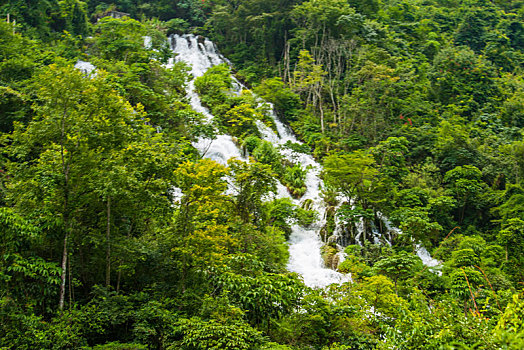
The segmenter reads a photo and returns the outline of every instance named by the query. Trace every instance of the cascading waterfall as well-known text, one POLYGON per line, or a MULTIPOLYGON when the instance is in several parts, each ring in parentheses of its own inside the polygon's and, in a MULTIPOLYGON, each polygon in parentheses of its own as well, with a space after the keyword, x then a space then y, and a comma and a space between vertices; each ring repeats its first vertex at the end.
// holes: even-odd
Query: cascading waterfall
MULTIPOLYGON (((291 198, 297 206, 307 200, 311 202, 313 207, 319 214, 319 221, 308 228, 304 228, 297 225, 293 226, 289 241, 290 258, 287 270, 299 273, 303 278, 306 285, 313 287, 324 287, 332 283, 340 283, 349 281, 350 277, 324 267, 324 263, 321 254, 322 241, 318 232, 325 223, 325 207, 320 196, 322 182, 319 176, 322 167, 309 155, 294 151, 283 146, 287 142, 300 143, 285 125, 272 112, 278 134, 260 122, 258 126, 264 139, 271 142, 276 146, 281 146, 280 151, 285 158, 308 169, 306 180, 307 190, 300 200, 292 199, 285 186, 279 183, 278 187, 277 196, 291 198)), ((195 77, 202 76, 209 67, 223 63, 230 63, 218 53, 213 43, 207 39, 190 35, 175 35, 170 37, 171 47, 176 56, 176 61, 182 61, 191 65, 191 74, 195 77)), ((240 151, 229 135, 219 135, 213 140, 202 138, 194 144, 203 156, 224 164, 231 158, 243 159, 240 151)), ((194 79, 188 85, 187 92, 193 109, 203 114, 210 122, 213 117, 202 104, 194 86, 194 79)), ((241 84, 237 82, 238 88, 242 88, 241 84)))
MULTIPOLYGON (((376 220, 380 220, 383 226, 382 232, 372 223, 371 233, 372 233, 373 244, 387 244, 391 247, 393 238, 402 234, 403 234, 402 230, 392 224, 388 217, 379 211, 375 213, 376 220)), ((421 242, 417 243, 413 240, 414 250, 416 254, 429 269, 440 276, 442 273, 440 270, 442 263, 436 259, 432 257, 425 247, 423 246, 421 242)), ((356 231, 354 239, 355 243, 362 246, 362 237, 365 233, 365 227, 363 218, 359 218, 354 224, 356 231)), ((344 223, 337 219, 335 220, 336 226, 333 236, 336 241, 343 239, 344 235, 340 233, 342 230, 341 226, 344 223)), ((354 204, 352 200, 351 204, 354 209, 354 204)))
MULTIPOLYGON (((170 44, 174 53, 177 55, 175 60, 187 63, 191 66, 190 73, 195 77, 202 76, 210 67, 227 62, 224 58, 218 54, 213 43, 206 39, 199 42, 198 38, 192 35, 187 35, 181 36, 175 35, 170 37, 170 44)), ((232 137, 228 135, 217 135, 215 139, 200 138, 194 145, 204 157, 214 160, 224 165, 226 165, 228 159, 235 157, 242 160, 242 156, 238 148, 233 141, 232 137)), ((194 110, 204 115, 208 122, 214 118, 203 105, 195 89, 194 79, 189 82, 187 90, 191 105, 194 110)), ((171 59, 168 66, 173 64, 174 59, 171 59)))

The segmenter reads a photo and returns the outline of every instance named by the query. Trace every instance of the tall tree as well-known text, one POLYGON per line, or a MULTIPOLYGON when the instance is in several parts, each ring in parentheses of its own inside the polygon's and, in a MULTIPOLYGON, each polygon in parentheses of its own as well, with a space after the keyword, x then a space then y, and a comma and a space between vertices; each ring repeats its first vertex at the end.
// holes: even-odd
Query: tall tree
POLYGON ((39 102, 34 105, 36 117, 26 126, 18 124, 11 137, 11 143, 8 147, 9 156, 18 161, 8 164, 13 177, 9 185, 8 195, 11 202, 17 206, 19 210, 33 217, 41 217, 58 231, 62 233, 62 254, 61 263, 62 271, 59 300, 59 309, 63 309, 66 291, 66 281, 71 239, 73 235, 84 229, 79 224, 87 205, 96 198, 89 189, 90 178, 96 176, 110 158, 111 150, 120 149, 127 146, 133 136, 139 134, 139 130, 152 134, 154 129, 144 124, 143 115, 139 109, 134 109, 117 94, 106 81, 106 76, 101 71, 94 79, 86 79, 83 73, 69 66, 53 65, 42 70, 35 78, 33 86, 39 102))

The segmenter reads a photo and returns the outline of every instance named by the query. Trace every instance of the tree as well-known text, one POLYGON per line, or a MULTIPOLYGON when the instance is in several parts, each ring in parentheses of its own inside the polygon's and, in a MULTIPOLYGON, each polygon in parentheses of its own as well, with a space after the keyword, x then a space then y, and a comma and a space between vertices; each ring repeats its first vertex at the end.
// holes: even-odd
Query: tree
POLYGON ((433 153, 439 161, 442 169, 450 170, 457 166, 469 165, 478 163, 479 156, 478 151, 474 146, 473 141, 470 136, 470 130, 464 125, 464 121, 458 120, 442 120, 437 130, 437 138, 434 145, 433 153))
POLYGON ((376 162, 379 172, 382 177, 391 179, 398 183, 402 182, 404 177, 406 176, 408 172, 406 164, 406 156, 408 152, 408 141, 403 137, 389 137, 387 140, 379 142, 377 146, 372 148, 371 151, 376 162))
POLYGON ((75 35, 85 36, 88 32, 87 3, 77 0, 62 0, 58 2, 61 12, 61 16, 65 22, 65 27, 64 29, 75 35))
MULTIPOLYGON (((221 64, 212 67, 206 71, 204 75, 195 79, 195 90, 201 95, 202 101, 206 106, 210 107, 211 111, 213 111, 221 105, 226 103, 229 91, 232 86, 232 79, 230 73, 230 67, 226 64, 221 64)), ((212 113, 216 114, 218 113, 214 112, 212 113)))
POLYGON ((144 35, 146 35, 146 27, 141 23, 133 19, 128 18, 120 19, 114 19, 110 17, 104 17, 98 23, 95 29, 95 35, 93 39, 94 46, 90 49, 99 56, 107 60, 116 60, 123 61, 127 63, 144 62, 148 62, 150 53, 144 46, 144 35))
POLYGON ((215 279, 215 283, 223 293, 227 294, 231 300, 243 309, 247 311, 247 317, 253 324, 262 326, 265 323, 269 329, 271 319, 277 320, 289 313, 297 306, 304 290, 304 286, 302 282, 296 274, 277 274, 265 273, 258 271, 252 276, 244 274, 238 274, 227 270, 217 272, 215 279))
POLYGON ((187 161, 182 163, 175 172, 175 183, 181 190, 183 194, 171 225, 166 230, 166 244, 174 258, 175 278, 180 284, 182 290, 184 291, 192 273, 218 265, 226 256, 230 247, 236 246, 236 242, 229 233, 231 207, 230 201, 224 193, 227 187, 225 177, 230 173, 227 168, 209 159, 202 159, 196 162, 187 161))
POLYGON ((425 241, 438 242, 439 234, 442 230, 442 226, 437 222, 432 221, 429 216, 427 208, 423 207, 415 207, 411 208, 405 207, 401 207, 391 212, 391 219, 402 231, 404 233, 411 237, 421 241, 425 241))
POLYGON ((37 42, 22 36, 17 33, 13 33, 13 25, 0 20, 0 38, 1 36, 0 46, 0 132, 11 132, 13 129, 13 122, 18 121, 26 122, 30 117, 31 111, 29 97, 24 89, 37 68, 41 65, 44 54, 37 42))
POLYGON ((4 307, 22 310, 28 308, 34 308, 43 314, 50 311, 50 298, 56 297, 56 287, 60 282, 60 269, 57 264, 45 260, 37 254, 39 247, 38 243, 42 238, 41 230, 9 208, 1 207, 0 212, 0 229, 2 233, 0 241, 0 290, 2 291, 4 307))
POLYGON ((257 162, 250 164, 237 160, 233 159, 228 161, 228 165, 231 171, 233 178, 232 184, 235 192, 235 207, 241 219, 246 223, 250 223, 258 224, 263 216, 262 212, 263 208, 262 204, 263 198, 271 192, 276 192, 276 181, 269 165, 262 164, 257 162))
POLYGON ((25 127, 18 124, 12 135, 8 152, 17 162, 9 163, 9 170, 13 176, 9 190, 9 198, 20 210, 34 217, 40 216, 55 230, 62 233, 62 254, 61 265, 62 271, 59 301, 59 308, 63 309, 65 300, 67 271, 71 239, 74 234, 87 228, 78 224, 84 220, 82 214, 86 204, 94 201, 93 192, 88 191, 91 176, 96 175, 110 159, 112 150, 126 148, 132 139, 138 135, 147 138, 153 133, 153 129, 143 123, 143 115, 139 108, 133 108, 111 89, 110 85, 106 83, 105 76, 101 71, 95 79, 85 79, 81 72, 68 66, 53 65, 42 70, 35 78, 34 86, 39 102, 34 106, 36 117, 25 127))
POLYGON ((497 72, 491 63, 468 48, 462 47, 457 48, 452 47, 441 50, 435 57, 432 69, 429 75, 431 82, 431 96, 437 101, 441 102, 444 106, 449 105, 450 107, 458 106, 464 111, 463 116, 470 116, 488 103, 495 103, 500 94, 500 92, 494 80, 497 76, 497 72))
MULTIPOLYGON (((380 179, 375 160, 373 159, 372 155, 364 151, 355 151, 351 153, 339 155, 334 154, 327 156, 324 160, 324 168, 323 177, 326 185, 331 186, 341 192, 349 202, 354 201, 355 209, 350 215, 354 221, 356 217, 360 217, 364 219, 364 229, 363 240, 365 241, 370 220, 373 216, 368 212, 387 200, 384 183, 380 179)), ((347 208, 343 209, 347 212, 347 208)))
POLYGON ((512 296, 512 300, 507 306, 504 312, 498 321, 496 328, 500 330, 503 329, 508 330, 515 333, 522 333, 524 329, 524 304, 522 298, 522 293, 520 294, 515 294, 512 296))
POLYGON ((36 2, 25 0, 10 0, 0 5, 0 11, 4 14, 9 13, 12 19, 18 22, 22 27, 25 33, 32 37, 36 37, 46 40, 51 36, 51 31, 50 24, 57 18, 55 17, 59 10, 58 1, 56 0, 44 0, 36 2))
POLYGON ((501 246, 505 247, 505 258, 506 262, 509 266, 507 267, 509 271, 515 269, 514 273, 522 277, 522 273, 519 272, 524 263, 521 253, 524 247, 523 243, 524 235, 524 221, 520 218, 516 217, 510 219, 503 223, 502 228, 497 235, 497 241, 501 246))
POLYGON ((363 151, 356 151, 349 154, 337 155, 333 154, 325 158, 324 163, 324 180, 327 184, 336 188, 344 194, 348 200, 356 197, 363 198, 365 193, 371 190, 378 174, 375 161, 371 155, 363 151))
POLYGON ((297 66, 293 74, 293 80, 291 85, 294 90, 305 97, 306 101, 306 105, 312 102, 313 107, 318 108, 320 113, 320 121, 322 134, 325 129, 324 122, 324 110, 322 104, 322 97, 321 95, 323 78, 327 73, 323 70, 321 65, 315 64, 315 60, 307 50, 301 50, 299 54, 297 66))
POLYGON ((445 174, 444 182, 447 183, 450 191, 454 196, 457 201, 457 206, 460 210, 457 216, 456 216, 459 223, 464 221, 466 213, 466 209, 472 210, 477 210, 482 207, 482 202, 481 198, 482 193, 486 191, 486 185, 481 180, 481 171, 474 166, 468 165, 456 167, 445 174))
POLYGON ((318 41, 320 36, 326 35, 336 37, 345 30, 344 26, 341 26, 339 20, 342 16, 354 14, 355 12, 346 1, 340 0, 328 0, 324 1, 310 0, 297 5, 291 12, 291 16, 301 29, 301 33, 304 41, 307 36, 312 36, 318 41))
POLYGON ((399 279, 405 279, 413 275, 415 265, 421 260, 412 254, 408 253, 404 251, 400 251, 400 252, 391 256, 385 257, 378 261, 374 266, 374 268, 377 272, 382 273, 394 280, 395 292, 398 296, 397 284, 399 279))
POLYGON ((381 275, 377 275, 368 278, 364 278, 362 282, 356 285, 355 290, 355 294, 361 297, 373 308, 371 312, 380 313, 387 317, 389 317, 401 314, 403 308, 406 308, 406 301, 395 294, 393 282, 385 276, 381 275))
POLYGON ((478 312, 478 307, 475 299, 475 295, 478 289, 484 281, 482 273, 470 267, 466 267, 464 268, 456 268, 450 273, 448 282, 449 284, 449 289, 451 294, 463 302, 464 308, 464 315, 467 315, 468 307, 468 302, 470 299, 473 303, 475 308, 474 312, 478 312))
POLYGON ((301 107, 300 97, 284 84, 284 82, 279 78, 275 78, 264 79, 254 90, 254 92, 265 100, 273 104, 273 107, 281 120, 288 123, 296 120, 298 111, 301 107))

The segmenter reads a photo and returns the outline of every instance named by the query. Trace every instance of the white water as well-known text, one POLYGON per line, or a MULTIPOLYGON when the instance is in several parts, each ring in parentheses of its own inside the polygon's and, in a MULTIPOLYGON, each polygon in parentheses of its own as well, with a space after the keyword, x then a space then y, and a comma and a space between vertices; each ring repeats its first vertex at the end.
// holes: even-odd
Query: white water
POLYGON ((75 65, 74 67, 77 69, 81 70, 83 72, 87 75, 91 74, 92 72, 96 70, 96 67, 92 64, 89 62, 78 60, 75 65))
POLYGON ((394 226, 393 225, 387 217, 380 212, 376 213, 378 219, 379 219, 384 223, 388 237, 386 238, 385 239, 387 243, 391 246, 392 239, 397 236, 403 233, 402 230, 394 226))
MULTIPOLYGON (((321 166, 309 155, 293 151, 288 148, 280 147, 281 154, 288 159, 309 168, 306 178, 307 191, 300 200, 292 200, 296 205, 300 205, 303 201, 311 199, 313 203, 312 209, 318 211, 320 220, 307 229, 296 225, 292 226, 292 233, 289 240, 290 259, 288 265, 288 270, 299 273, 303 278, 306 285, 313 287, 324 287, 332 283, 340 283, 349 281, 350 277, 324 267, 324 263, 320 251, 322 244, 319 234, 320 229, 325 223, 325 208, 319 192, 323 182, 319 178, 321 166)), ((172 50, 176 55, 176 60, 185 62, 191 65, 191 74, 195 77, 202 76, 206 70, 215 65, 229 62, 218 53, 213 43, 206 39, 199 40, 193 35, 174 36, 170 37, 172 50)), ((219 135, 213 140, 201 138, 194 145, 204 156, 226 165, 227 160, 234 157, 242 159, 240 151, 229 135, 219 135)), ((278 134, 260 122, 258 125, 264 139, 273 143, 276 147, 284 145, 288 141, 300 143, 282 122, 273 114, 278 134)), ((191 106, 211 121, 213 117, 202 104, 194 87, 194 80, 188 84, 188 94, 191 106)), ((276 196, 291 198, 287 190, 283 185, 279 184, 276 196)), ((240 91, 243 87, 239 82, 235 81, 240 91)))
MULTIPOLYGON (((196 36, 190 35, 183 36, 175 35, 170 37, 170 44, 173 51, 176 55, 176 60, 188 63, 191 67, 190 73, 195 77, 201 76, 212 66, 228 62, 219 54, 218 54, 213 43, 206 39, 199 43, 196 36)), ((200 138, 194 145, 200 152, 202 156, 216 161, 221 164, 226 165, 228 159, 233 158, 243 159, 240 152, 230 135, 217 135, 215 139, 200 138)), ((206 117, 208 123, 214 118, 203 105, 195 89, 194 79, 189 82, 187 90, 188 95, 192 108, 206 117)), ((174 64, 172 58, 168 66, 174 64)))
MULTIPOLYGON (((384 242, 390 246, 391 246, 394 238, 402 234, 403 234, 402 230, 392 224, 388 217, 379 211, 375 213, 377 219, 379 219, 384 225, 383 233, 376 227, 372 226, 372 236, 374 244, 381 244, 384 242)), ((443 274, 440 270, 442 263, 436 259, 432 257, 425 247, 420 242, 414 245, 414 249, 417 256, 421 259, 423 264, 427 266, 432 271, 440 276, 443 274)), ((355 236, 355 243, 362 246, 361 238, 364 233, 364 220, 361 218, 354 224, 357 232, 355 236)), ((335 219, 336 226, 332 240, 333 239, 338 240, 341 235, 341 225, 344 223, 335 215, 335 219)), ((351 199, 351 205, 354 209, 354 201, 351 199)), ((340 203, 344 199, 339 199, 340 203)))
POLYGON ((441 262, 431 256, 427 249, 419 243, 415 246, 415 250, 418 257, 422 260, 423 264, 430 268, 430 270, 440 276, 442 275, 442 274, 441 270, 440 272, 441 262))

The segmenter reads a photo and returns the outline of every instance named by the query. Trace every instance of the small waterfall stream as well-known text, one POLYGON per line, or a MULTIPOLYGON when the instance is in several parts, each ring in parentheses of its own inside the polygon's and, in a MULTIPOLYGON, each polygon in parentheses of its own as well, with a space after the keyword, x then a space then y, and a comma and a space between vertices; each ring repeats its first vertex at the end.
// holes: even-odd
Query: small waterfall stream
MULTIPOLYGON (((321 254, 322 243, 320 238, 319 231, 325 223, 325 207, 320 196, 322 182, 319 178, 321 167, 312 156, 291 150, 282 146, 288 141, 301 144, 286 126, 272 113, 277 128, 278 134, 260 122, 258 126, 263 138, 279 148, 282 155, 289 160, 309 169, 306 179, 307 191, 299 200, 292 199, 295 204, 299 205, 307 200, 311 200, 313 209, 319 213, 319 221, 308 228, 304 228, 297 225, 293 226, 289 241, 290 258, 287 270, 299 273, 303 278, 306 285, 313 287, 324 287, 332 283, 340 283, 349 281, 350 277, 325 267, 321 254)), ((208 68, 221 63, 230 63, 218 53, 214 44, 207 39, 190 35, 175 35, 170 37, 171 48, 176 55, 176 61, 182 61, 191 65, 191 74, 195 77, 202 76, 208 68)), ((212 159, 222 164, 226 164, 228 159, 233 158, 243 159, 240 151, 229 135, 219 135, 213 140, 203 138, 194 144, 204 157, 212 159)), ((187 91, 191 106, 211 121, 213 117, 201 103, 200 99, 194 88, 193 79, 188 85, 187 91)), ((277 193, 277 197, 291 197, 284 185, 279 184, 277 193)), ((241 90, 242 85, 236 82, 241 90)))

